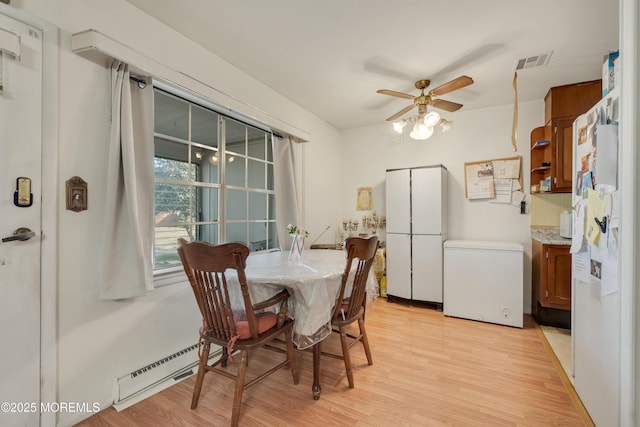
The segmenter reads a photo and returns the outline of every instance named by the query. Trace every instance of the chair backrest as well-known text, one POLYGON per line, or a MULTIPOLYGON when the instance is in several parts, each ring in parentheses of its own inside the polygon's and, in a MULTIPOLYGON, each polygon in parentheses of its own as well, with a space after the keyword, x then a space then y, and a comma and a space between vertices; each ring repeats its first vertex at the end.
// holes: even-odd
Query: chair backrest
POLYGON ((363 310, 366 302, 366 285, 379 243, 376 235, 369 238, 351 237, 346 240, 345 245, 345 249, 347 253, 347 260, 342 279, 342 283, 335 306, 334 316, 339 315, 347 321, 359 315, 360 311, 363 310), (348 283, 351 283, 351 293, 348 297, 348 303, 343 305, 348 283), (351 273, 354 261, 356 262, 355 271, 351 273))
POLYGON ((226 270, 235 270, 244 304, 244 313, 234 313, 246 318, 252 338, 258 338, 258 328, 249 293, 245 273, 246 260, 250 251, 247 245, 243 243, 229 243, 217 245, 197 241, 190 243, 180 237, 178 241, 178 252, 195 297, 203 319, 203 332, 222 341, 228 341, 237 334, 236 325, 229 289, 235 281, 228 282, 226 270))

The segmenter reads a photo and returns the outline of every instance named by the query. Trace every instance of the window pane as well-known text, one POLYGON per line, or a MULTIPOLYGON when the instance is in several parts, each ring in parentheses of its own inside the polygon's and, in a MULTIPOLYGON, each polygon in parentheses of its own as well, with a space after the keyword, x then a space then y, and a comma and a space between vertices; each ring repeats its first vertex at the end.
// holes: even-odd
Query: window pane
POLYGON ((154 269, 161 269, 180 266, 181 264, 177 251, 177 238, 183 238, 189 241, 192 240, 193 232, 193 226, 174 226, 160 227, 156 225, 155 232, 154 259, 154 269))
POLYGON ((258 223, 249 223, 249 246, 252 251, 266 250, 268 246, 267 235, 267 223, 262 222, 258 223))
POLYGON ((275 222, 272 222, 268 223, 268 249, 280 248, 277 232, 277 227, 275 222))
POLYGON ((226 159, 226 181, 227 185, 244 187, 246 186, 245 179, 245 158, 243 157, 231 155, 227 154, 226 159))
POLYGON ((197 240, 205 241, 214 244, 219 244, 219 239, 218 224, 202 224, 197 226, 197 240))
POLYGON ((218 152, 215 150, 210 150, 200 147, 192 146, 192 163, 198 165, 197 171, 198 175, 195 179, 200 182, 213 183, 219 183, 218 152))
POLYGON ((266 219, 267 215, 267 198, 265 193, 249 192, 249 220, 262 220, 266 219))
POLYGON ((167 224, 171 224, 195 221, 195 212, 193 212, 190 203, 193 191, 193 188, 187 185, 175 184, 155 183, 155 202, 156 226, 161 226, 167 224))
POLYGON ((218 114, 206 109, 193 105, 192 108, 192 118, 191 141, 208 145, 212 147, 218 147, 218 114))
POLYGON ((226 192, 226 216, 228 220, 247 220, 247 205, 246 192, 232 189, 228 189, 226 192))
POLYGON ((246 154, 246 130, 247 126, 243 124, 233 120, 229 119, 225 119, 225 134, 226 138, 225 142, 227 151, 229 151, 238 154, 246 154))
POLYGON ((274 175, 273 164, 267 164, 267 189, 270 190, 274 190, 274 175))
POLYGON ((265 154, 266 146, 265 139, 265 132, 251 127, 247 127, 248 143, 248 154, 249 156, 261 159, 265 159, 265 154))
POLYGON ((275 199, 275 195, 273 194, 269 194, 268 199, 269 206, 268 207, 268 219, 271 220, 275 220, 276 218, 275 212, 276 210, 275 199))
POLYGON ((248 242, 247 231, 247 223, 237 223, 231 224, 227 223, 226 229, 227 235, 227 242, 248 242))
POLYGON ((170 141, 155 137, 155 157, 154 162, 155 178, 161 178, 170 179, 183 181, 187 181, 195 178, 195 167, 189 167, 188 162, 188 145, 170 141))
POLYGON ((248 187, 251 188, 261 189, 265 189, 265 163, 252 159, 248 159, 248 187))
POLYGON ((219 221, 219 212, 218 208, 219 204, 219 191, 217 188, 199 187, 195 187, 197 211, 198 214, 197 221, 219 221))
POLYGON ((154 96, 154 130, 159 133, 187 140, 188 139, 189 111, 189 104, 185 101, 156 90, 154 96))

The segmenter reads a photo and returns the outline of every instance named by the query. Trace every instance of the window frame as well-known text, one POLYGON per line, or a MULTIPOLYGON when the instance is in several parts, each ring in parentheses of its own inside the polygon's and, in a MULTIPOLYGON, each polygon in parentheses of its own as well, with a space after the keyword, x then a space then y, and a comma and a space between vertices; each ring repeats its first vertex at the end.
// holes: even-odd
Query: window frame
MULTIPOLYGON (((229 241, 227 226, 231 224, 245 224, 246 243, 254 251, 251 244, 251 223, 265 224, 264 239, 266 247, 254 252, 274 250, 279 247, 276 224, 275 202, 276 198, 275 186, 274 143, 274 134, 268 127, 260 126, 242 118, 229 115, 223 110, 202 99, 192 96, 185 96, 180 90, 154 85, 154 94, 160 93, 184 102, 188 105, 187 139, 171 136, 157 131, 155 118, 154 122, 154 144, 160 139, 184 145, 187 151, 187 180, 176 180, 154 177, 154 195, 158 183, 184 185, 190 188, 217 188, 217 214, 203 220, 197 208, 197 194, 189 195, 189 213, 191 221, 177 223, 192 228, 194 240, 198 234, 199 227, 210 225, 217 227, 217 244, 229 241), (217 133, 215 145, 210 145, 192 140, 193 112, 194 106, 208 110, 216 115, 216 127, 217 133), (194 174, 188 171, 192 166, 193 146, 217 153, 217 182, 202 181, 196 166, 194 174), (245 219, 228 220, 227 190, 241 191, 245 195, 245 219), (231 156, 244 161, 244 185, 228 185, 227 162, 231 156), (244 131, 243 149, 236 152, 226 147, 232 143, 226 129, 230 122, 243 127, 244 131), (262 188, 251 188, 250 162, 257 162, 263 166, 262 188), (263 209, 264 218, 252 219, 250 200, 252 194, 264 194, 264 204, 259 204, 263 209), (252 130, 260 132, 260 136, 264 137, 263 146, 263 153, 256 157, 250 148, 252 130)), ((153 273, 155 286, 164 286, 184 280, 184 272, 181 263, 162 268, 156 268, 156 225, 154 220, 153 256, 153 273)), ((156 156, 157 145, 154 149, 154 159, 167 157, 156 156)))

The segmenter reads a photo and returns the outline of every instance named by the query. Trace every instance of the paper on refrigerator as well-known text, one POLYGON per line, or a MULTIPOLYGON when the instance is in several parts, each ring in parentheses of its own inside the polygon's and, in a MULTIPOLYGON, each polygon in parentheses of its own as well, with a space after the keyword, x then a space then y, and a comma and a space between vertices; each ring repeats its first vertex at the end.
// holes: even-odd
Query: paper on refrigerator
POLYGON ((570 248, 570 253, 575 254, 580 252, 583 244, 585 223, 586 201, 581 199, 574 207, 574 222, 572 228, 572 244, 570 248))
POLYGON ((608 193, 617 190, 618 142, 618 126, 610 124, 608 125, 601 125, 597 127, 595 136, 596 142, 597 157, 595 161, 595 185, 596 189, 602 189, 608 193))
POLYGON ((598 243, 601 232, 606 232, 602 225, 604 223, 606 228, 606 220, 605 216, 606 208, 606 198, 597 191, 590 188, 588 190, 588 202, 586 228, 586 237, 589 243, 594 244, 598 243))

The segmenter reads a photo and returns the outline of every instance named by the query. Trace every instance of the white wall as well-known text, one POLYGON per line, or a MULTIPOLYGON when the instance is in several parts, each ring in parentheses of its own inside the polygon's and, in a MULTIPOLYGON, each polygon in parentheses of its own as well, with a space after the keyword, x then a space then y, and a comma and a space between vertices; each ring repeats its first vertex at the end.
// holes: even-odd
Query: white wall
POLYGON ((471 239, 516 241, 525 247, 524 272, 524 311, 530 314, 531 300, 531 248, 529 215, 521 215, 518 207, 490 203, 484 200, 471 201, 465 198, 464 173, 464 163, 518 155, 522 157, 523 186, 527 194, 529 186, 529 136, 532 129, 542 124, 544 119, 543 101, 519 104, 519 117, 517 135, 518 151, 514 153, 511 144, 511 130, 514 106, 509 105, 500 107, 442 114, 454 122, 452 128, 444 134, 437 130, 431 138, 425 141, 412 141, 406 133, 401 136, 394 132, 389 124, 348 130, 343 132, 343 180, 339 194, 343 218, 361 219, 363 212, 355 209, 357 188, 363 186, 373 186, 373 207, 380 215, 385 213, 385 192, 384 185, 386 169, 442 164, 449 170, 449 239, 471 239))

